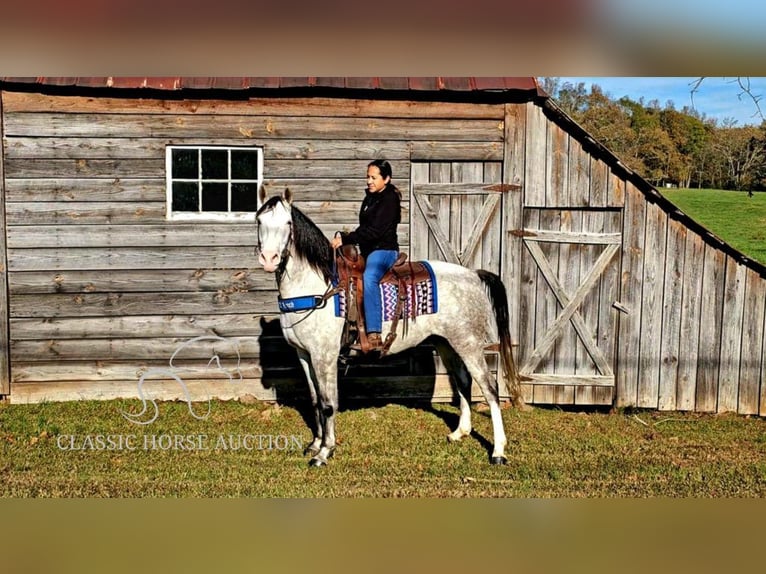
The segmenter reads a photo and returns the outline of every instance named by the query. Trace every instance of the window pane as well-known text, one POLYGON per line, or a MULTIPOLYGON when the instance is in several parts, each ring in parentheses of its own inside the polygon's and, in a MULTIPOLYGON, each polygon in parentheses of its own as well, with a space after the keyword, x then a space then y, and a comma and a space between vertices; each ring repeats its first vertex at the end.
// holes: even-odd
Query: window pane
POLYGON ((174 182, 172 189, 172 211, 190 211, 195 212, 199 211, 198 186, 196 183, 182 182, 174 182))
POLYGON ((202 179, 228 179, 228 154, 227 150, 210 150, 202 149, 202 179))
POLYGON ((216 183, 204 182, 202 188, 202 211, 228 211, 228 185, 225 183, 216 183))
POLYGON ((258 179, 258 150, 232 150, 231 155, 232 179, 258 179))
POLYGON ((242 212, 257 212, 258 185, 254 183, 252 184, 232 184, 231 210, 242 212))
POLYGON ((172 149, 172 171, 171 178, 176 179, 198 179, 198 150, 194 149, 172 149))

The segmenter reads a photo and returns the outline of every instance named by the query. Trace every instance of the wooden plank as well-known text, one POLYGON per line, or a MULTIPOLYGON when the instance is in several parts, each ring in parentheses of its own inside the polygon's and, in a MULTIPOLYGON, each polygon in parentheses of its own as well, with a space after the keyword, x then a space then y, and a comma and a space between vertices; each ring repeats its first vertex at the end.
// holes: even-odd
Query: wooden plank
MULTIPOLYGON (((512 341, 515 345, 517 365, 520 364, 522 319, 521 288, 522 252, 523 247, 521 238, 512 235, 507 231, 521 228, 523 224, 523 201, 524 191, 505 194, 502 199, 502 223, 500 276, 506 287, 510 309, 509 325, 512 341)), ((524 105, 516 104, 505 104, 504 121, 505 126, 503 156, 503 166, 502 183, 524 187, 525 157, 526 109, 524 105)), ((525 402, 531 400, 531 385, 522 385, 522 391, 525 402)))
MULTIPOLYGON (((539 293, 538 282, 543 281, 542 276, 539 272, 535 260, 529 251, 525 249, 519 270, 520 286, 519 322, 520 326, 518 358, 519 371, 523 374, 532 374, 522 368, 527 363, 536 347, 537 339, 542 337, 543 332, 538 323, 540 319, 538 304, 539 293)), ((540 210, 536 209, 524 208, 523 213, 524 218, 523 223, 524 227, 538 228, 540 224, 540 210)))
POLYGON ((626 182, 620 177, 610 171, 607 183, 607 206, 622 208, 625 204, 626 182))
POLYGON ((548 385, 563 386, 573 386, 578 387, 591 386, 614 387, 614 376, 590 375, 560 374, 556 373, 534 373, 525 375, 528 379, 536 383, 548 385))
MULTIPOLYGON (((448 161, 452 160, 473 161, 501 161, 503 157, 503 142, 471 142, 415 141, 410 144, 411 150, 411 160, 416 161, 448 161)), ((381 154, 368 156, 371 157, 390 157, 381 154)))
POLYGON ((21 158, 7 161, 6 171, 9 178, 110 178, 152 178, 165 173, 165 158, 141 159, 29 159, 21 158))
POLYGON ((567 199, 567 205, 578 207, 588 206, 590 199, 590 186, 591 182, 590 165, 590 156, 583 148, 581 143, 574 138, 570 136, 569 151, 570 158, 569 165, 569 191, 567 199))
MULTIPOLYGON (((15 384, 10 400, 12 404, 24 404, 59 401, 102 400, 112 400, 120 398, 138 398, 137 380, 125 380, 86 384, 82 381, 52 382, 15 384)), ((152 381, 145 383, 146 394, 150 394, 153 399, 162 401, 177 400, 185 400, 187 391, 192 402, 206 401, 210 398, 225 400, 232 400, 249 394, 259 400, 274 401, 278 399, 275 387, 268 388, 264 386, 260 379, 250 379, 231 381, 227 380, 215 381, 185 380, 186 389, 182 388, 176 380, 152 381)), ((289 383, 291 389, 305 388, 305 383, 293 378, 289 383)))
POLYGON ((638 383, 641 333, 641 299, 645 230, 646 201, 640 191, 628 182, 626 186, 626 203, 624 213, 621 282, 619 303, 628 311, 619 315, 617 354, 616 392, 615 401, 617 407, 636 406, 638 397, 638 383))
POLYGON ((669 220, 667 237, 666 258, 663 287, 664 298, 663 302, 662 325, 660 357, 660 369, 658 406, 659 410, 675 410, 678 384, 678 371, 680 351, 681 323, 682 296, 687 230, 686 226, 674 220, 669 220))
POLYGON ((212 116, 237 114, 244 115, 329 116, 441 118, 488 119, 503 120, 503 104, 491 104, 401 100, 377 100, 346 98, 308 97, 284 97, 250 98, 238 100, 185 98, 179 99, 134 98, 71 96, 61 96, 5 91, 2 95, 8 112, 51 112, 82 113, 89 114, 105 112, 112 114, 168 114, 212 116))
POLYGON ((255 269, 239 268, 224 269, 198 268, 196 269, 167 269, 85 270, 10 272, 9 277, 10 294, 14 295, 56 293, 152 292, 157 291, 173 292, 184 291, 245 291, 275 289, 276 284, 274 276, 255 269))
POLYGON ((530 102, 525 105, 527 109, 526 124, 525 153, 524 192, 524 206, 529 207, 542 207, 546 205, 546 131, 547 121, 543 113, 542 108, 534 103, 530 102))
POLYGON ((178 351, 178 362, 187 359, 195 360, 208 359, 218 356, 228 362, 258 357, 260 348, 257 337, 227 337, 221 342, 216 336, 215 340, 204 340, 193 342, 186 338, 151 338, 24 340, 11 341, 11 361, 40 360, 44 361, 61 360, 114 360, 118 361, 133 360, 168 360, 178 351))
POLYGON ((156 225, 76 225, 53 225, 36 227, 24 226, 8 226, 8 245, 9 249, 34 248, 66 248, 109 246, 132 247, 185 247, 190 245, 207 246, 254 246, 257 241, 255 222, 241 223, 232 222, 220 223, 204 223, 175 222, 156 225))
MULTIPOLYGON (((460 236, 457 243, 460 247, 459 258, 463 266, 474 269, 481 268, 481 250, 477 251, 477 247, 484 242, 484 233, 487 225, 500 199, 499 194, 496 193, 488 196, 471 194, 458 197, 453 199, 460 211, 459 226, 455 226, 460 236)), ((453 166, 453 180, 459 184, 467 183, 483 185, 483 164, 479 162, 455 162, 453 166)))
POLYGON ((740 368, 744 322, 745 318, 744 311, 745 304, 747 268, 728 257, 726 264, 726 272, 724 280, 723 307, 721 330, 720 359, 717 412, 738 412, 738 397, 740 381, 740 368))
POLYGON ((661 356, 661 337, 663 330, 662 316, 663 310, 663 295, 667 233, 667 216, 656 204, 647 204, 646 211, 645 244, 642 283, 641 314, 641 334, 638 385, 637 406, 644 408, 658 408, 661 356))
POLYGON ((699 354, 699 337, 702 319, 701 311, 702 283, 704 261, 705 245, 700 236, 687 230, 684 258, 684 270, 682 280, 682 300, 680 308, 680 330, 678 376, 676 399, 676 409, 690 411, 695 410, 697 378, 697 369, 699 354))
MULTIPOLYGON (((598 322, 600 291, 602 281, 601 276, 592 289, 586 296, 581 306, 580 311, 584 325, 584 333, 592 334, 594 347, 598 349, 598 322)), ((603 230, 604 222, 604 212, 588 210, 581 212, 583 233, 599 233, 603 230)), ((580 245, 579 264, 581 275, 587 273, 593 266, 603 248, 592 245, 580 245)), ((599 372, 587 349, 583 349, 581 341, 577 348, 576 367, 576 374, 581 375, 595 374, 599 372)), ((602 355, 605 366, 609 369, 608 374, 613 375, 612 366, 608 357, 602 355)), ((585 400, 585 396, 582 394, 575 393, 575 399, 585 400)), ((619 246, 620 241, 615 241, 615 245, 619 246)), ((610 261, 609 266, 614 262, 610 261)))
POLYGON ((620 244, 622 240, 621 233, 597 233, 581 231, 560 231, 538 230, 532 230, 524 229, 523 234, 525 241, 533 241, 563 243, 588 244, 599 245, 620 244))
POLYGON ((590 198, 588 204, 591 207, 607 207, 608 203, 609 183, 609 166, 604 162, 590 155, 590 198))
POLYGON ((253 248, 244 246, 206 247, 189 246, 184 248, 178 247, 133 247, 121 248, 117 247, 62 249, 51 248, 15 249, 9 250, 8 262, 10 271, 74 270, 153 269, 178 269, 215 267, 222 268, 240 268, 244 264, 255 264, 253 248))
POLYGON ((703 279, 701 299, 701 325, 700 329, 695 410, 702 412, 715 412, 717 408, 718 387, 719 379, 722 311, 726 265, 726 255, 714 247, 706 245, 704 258, 703 279))
MULTIPOLYGON (((486 226, 483 234, 484 240, 481 245, 480 268, 489 270, 501 277, 501 258, 504 247, 503 243, 504 233, 502 207, 502 195, 498 199, 498 204, 486 226)), ((483 178, 485 182, 492 181, 502 181, 503 167, 502 162, 484 162, 483 167, 483 178)), ((513 301, 510 305, 515 305, 517 301, 513 301)), ((519 193, 514 192, 517 196, 519 193)))
POLYGON ((428 225, 425 218, 414 197, 414 191, 423 184, 428 182, 429 174, 429 164, 422 162, 412 162, 411 169, 410 179, 412 183, 410 194, 410 202, 414 207, 411 212, 409 229, 410 241, 410 257, 416 260, 424 260, 429 259, 429 236, 428 225))
MULTIPOLYGON (((577 368, 578 349, 580 345, 574 322, 569 320, 559 324, 564 327, 558 336, 558 343, 555 350, 556 373, 575 373, 577 368)), ((565 243, 558 246, 558 275, 563 291, 574 294, 580 285, 580 269, 579 246, 565 243)), ((561 210, 560 225, 561 231, 565 232, 574 231, 579 233, 582 229, 582 215, 568 210, 561 210)), ((582 326, 578 303, 577 312, 577 318, 582 326)), ((566 306, 559 301, 559 304, 562 308, 566 306)), ((565 197, 563 203, 567 203, 565 197)), ((561 197, 558 202, 562 202, 561 197)))
MULTIPOLYGON (((502 193, 495 190, 499 183, 482 181, 468 182, 463 181, 442 183, 422 183, 418 185, 418 190, 421 195, 472 195, 485 196, 489 194, 500 196, 502 193)), ((481 177, 481 174, 477 175, 475 171, 478 167, 481 170, 483 166, 480 164, 461 162, 453 165, 460 166, 471 165, 472 177, 477 178, 481 177)), ((459 179, 463 179, 462 175, 463 171, 461 166, 460 171, 459 179)))
MULTIPOLYGON (((537 287, 537 300, 535 334, 535 347, 540 344, 542 338, 556 319, 559 311, 559 304, 554 293, 548 284, 542 271, 538 269, 536 281, 537 287)), ((539 364, 534 370, 544 373, 557 373, 557 364, 561 348, 557 341, 550 352, 543 356, 539 364)), ((560 210, 543 209, 539 211, 539 228, 559 230, 561 226, 561 214, 560 210)), ((547 260, 554 275, 559 274, 559 245, 547 243, 539 243, 539 249, 547 260)), ((556 403, 557 388, 548 386, 535 391, 539 399, 544 396, 547 403, 556 403)))
POLYGON ((760 390, 764 385, 762 359, 766 329, 766 280, 753 270, 748 268, 746 275, 744 314, 745 319, 742 334, 741 361, 740 365, 738 406, 737 411, 741 414, 760 414, 759 400, 760 390))
MULTIPOLYGON (((173 145, 242 146, 242 139, 207 139, 169 137, 165 138, 63 137, 7 137, 6 142, 7 157, 11 159, 153 159, 164 158, 166 146, 173 145)), ((410 143, 403 141, 373 140, 316 140, 295 138, 290 140, 270 140, 263 148, 264 160, 293 159, 335 160, 342 159, 368 160, 378 157, 384 157, 391 161, 407 160, 410 156, 410 143)), ((461 154, 452 157, 474 156, 477 160, 501 155, 500 143, 466 142, 418 142, 418 148, 425 152, 431 148, 435 155, 451 150, 461 154)))
POLYGON ((94 203, 72 202, 68 203, 56 202, 34 203, 7 203, 6 208, 6 221, 8 225, 86 224, 157 223, 166 223, 166 201, 158 202, 122 203, 110 202, 94 203))
POLYGON ((558 207, 566 204, 569 183, 568 174, 568 169, 570 157, 569 152, 569 137, 565 130, 553 122, 549 121, 546 126, 547 132, 545 174, 546 180, 545 205, 558 207))
MULTIPOLYGON (((235 336, 259 337, 262 332, 262 316, 252 313, 237 314, 224 313, 213 315, 157 315, 74 317, 64 317, 16 318, 10 320, 10 333, 13 341, 33 340, 96 339, 159 338, 163 337, 188 338, 209 335, 224 337, 235 336)), ((272 297, 276 298, 276 292, 272 292, 272 297)))
MULTIPOLYGON (((112 381, 133 381, 134 386, 142 375, 149 371, 157 371, 170 368, 169 358, 165 357, 159 360, 104 361, 100 360, 76 361, 53 361, 49 362, 24 360, 14 361, 13 370, 13 385, 39 382, 55 382, 78 381, 86 388, 93 383, 112 381)), ((237 368, 244 378, 261 378, 263 373, 258 361, 249 360, 241 361, 225 361, 221 363, 222 368, 209 364, 209 357, 201 360, 185 360, 172 363, 177 367, 177 374, 184 379, 228 379, 229 374, 238 376, 237 368)))
POLYGON ((109 113, 87 114, 37 113, 33 114, 7 113, 6 118, 6 134, 12 136, 53 137, 200 138, 227 138, 264 143, 273 138, 302 139, 364 139, 431 141, 502 141, 503 123, 493 119, 451 119, 394 118, 277 116, 273 115, 258 116, 220 115, 215 117, 168 114, 152 115, 124 115, 109 113))
POLYGON ((259 291, 243 293, 213 293, 209 292, 193 293, 116 293, 29 295, 16 295, 10 302, 10 318, 84 317, 159 314, 160 315, 194 315, 198 314, 251 313, 254 309, 266 314, 276 314, 278 310, 275 292, 259 291))
POLYGON ((161 172, 155 173, 151 178, 104 179, 82 178, 73 178, 61 179, 57 176, 49 179, 27 179, 23 178, 7 179, 7 202, 164 202, 166 198, 166 185, 163 168, 161 172))
POLYGON ((2 144, 5 136, 4 118, 5 114, 3 100, 0 98, 0 396, 10 394, 10 368, 9 345, 9 302, 8 279, 7 247, 6 238, 6 184, 5 155, 2 144))

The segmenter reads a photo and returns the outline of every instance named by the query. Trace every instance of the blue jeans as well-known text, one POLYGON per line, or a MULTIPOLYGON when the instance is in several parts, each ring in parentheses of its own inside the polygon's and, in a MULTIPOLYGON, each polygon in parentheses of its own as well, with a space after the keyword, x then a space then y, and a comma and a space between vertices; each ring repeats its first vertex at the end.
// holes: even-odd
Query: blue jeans
POLYGON ((382 306, 379 283, 382 277, 387 272, 397 259, 398 252, 394 250, 377 250, 370 253, 367 258, 363 277, 364 291, 364 305, 365 321, 367 333, 380 333, 382 329, 382 306))

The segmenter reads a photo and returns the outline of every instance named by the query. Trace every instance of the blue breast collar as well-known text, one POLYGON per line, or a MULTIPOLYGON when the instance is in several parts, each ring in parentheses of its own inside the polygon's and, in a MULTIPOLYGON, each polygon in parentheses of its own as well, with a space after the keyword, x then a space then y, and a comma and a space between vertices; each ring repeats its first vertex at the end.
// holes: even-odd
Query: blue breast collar
POLYGON ((321 295, 310 295, 306 296, 303 296, 284 299, 278 296, 278 304, 280 312, 285 313, 321 309, 326 305, 326 299, 321 295))

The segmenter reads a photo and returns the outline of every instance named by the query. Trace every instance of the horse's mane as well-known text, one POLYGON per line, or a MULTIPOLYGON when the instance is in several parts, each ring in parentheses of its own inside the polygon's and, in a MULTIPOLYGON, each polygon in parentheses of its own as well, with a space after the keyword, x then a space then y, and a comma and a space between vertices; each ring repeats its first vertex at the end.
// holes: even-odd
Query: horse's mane
MULTIPOLYGON (((333 277, 333 251, 330 243, 316 224, 293 204, 291 204, 293 241, 295 252, 295 256, 304 260, 319 274, 323 276, 326 281, 331 281, 333 277)), ((272 209, 283 199, 278 196, 273 196, 260 207, 259 213, 272 209)))

